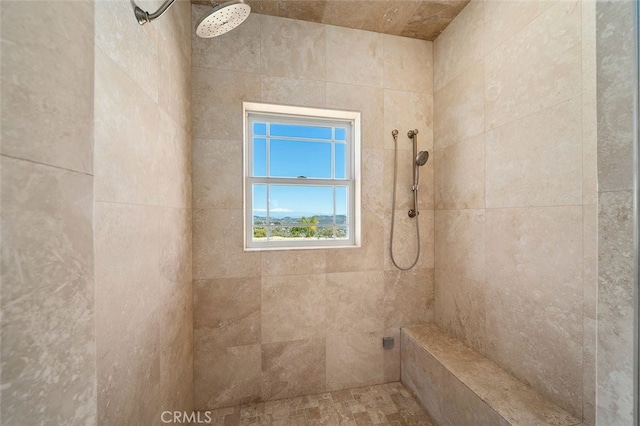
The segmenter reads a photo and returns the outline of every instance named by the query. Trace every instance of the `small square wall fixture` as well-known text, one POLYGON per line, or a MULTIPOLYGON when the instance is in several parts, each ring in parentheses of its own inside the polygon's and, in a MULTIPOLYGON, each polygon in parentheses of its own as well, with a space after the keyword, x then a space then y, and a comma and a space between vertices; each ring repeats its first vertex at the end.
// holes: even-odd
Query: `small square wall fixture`
POLYGON ((393 349, 394 347, 394 338, 392 337, 383 337, 382 342, 383 340, 383 348, 386 349, 393 349))

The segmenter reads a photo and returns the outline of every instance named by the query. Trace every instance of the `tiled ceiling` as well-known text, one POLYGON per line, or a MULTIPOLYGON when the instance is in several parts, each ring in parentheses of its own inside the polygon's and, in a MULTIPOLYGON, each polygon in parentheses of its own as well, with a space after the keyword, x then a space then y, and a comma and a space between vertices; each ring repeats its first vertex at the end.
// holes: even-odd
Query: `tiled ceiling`
MULTIPOLYGON (((434 40, 468 3, 471 0, 246 0, 254 13, 276 16, 320 23, 426 40, 434 40)), ((192 0, 193 3, 211 5, 211 2, 204 0, 192 0)))

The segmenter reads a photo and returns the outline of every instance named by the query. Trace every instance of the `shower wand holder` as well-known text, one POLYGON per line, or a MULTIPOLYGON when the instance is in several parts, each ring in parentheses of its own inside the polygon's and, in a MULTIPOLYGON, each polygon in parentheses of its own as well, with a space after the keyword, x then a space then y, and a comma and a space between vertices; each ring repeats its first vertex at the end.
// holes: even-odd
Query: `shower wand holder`
POLYGON ((419 211, 412 209, 411 208, 408 212, 408 216, 411 218, 413 218, 419 215, 419 211))

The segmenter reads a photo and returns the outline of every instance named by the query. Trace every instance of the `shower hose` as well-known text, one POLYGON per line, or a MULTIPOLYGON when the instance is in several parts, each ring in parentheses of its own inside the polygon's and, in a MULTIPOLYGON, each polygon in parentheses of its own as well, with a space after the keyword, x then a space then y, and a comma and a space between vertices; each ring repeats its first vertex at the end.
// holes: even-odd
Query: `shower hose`
MULTIPOLYGON (((417 252, 414 261, 410 266, 406 267, 399 266, 394 257, 393 244, 394 238, 395 216, 397 171, 398 167, 398 152, 397 129, 392 134, 394 141, 394 164, 393 187, 392 212, 391 217, 390 244, 390 254, 391 260, 394 266, 399 269, 405 271, 412 269, 417 264, 420 254, 420 235, 418 215, 414 217, 416 225, 416 238, 417 252)), ((417 191, 416 187, 413 191, 417 191)))

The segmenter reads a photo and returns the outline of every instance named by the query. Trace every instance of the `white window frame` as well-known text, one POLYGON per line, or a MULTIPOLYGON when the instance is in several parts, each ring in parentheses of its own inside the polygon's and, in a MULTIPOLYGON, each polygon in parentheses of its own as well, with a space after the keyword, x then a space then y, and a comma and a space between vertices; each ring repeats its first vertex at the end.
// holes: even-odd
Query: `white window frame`
MULTIPOLYGON (((361 247, 361 132, 360 128, 361 118, 361 112, 302 107, 248 102, 243 102, 243 178, 244 222, 244 251, 251 251, 305 249, 349 248, 361 247), (344 185, 349 187, 349 194, 347 206, 348 228, 349 239, 306 239, 298 241, 287 240, 281 241, 253 241, 253 227, 252 184, 267 181, 271 184, 300 185, 301 181, 295 178, 280 178, 276 177, 260 178, 251 176, 253 169, 253 144, 251 139, 252 131, 250 127, 251 120, 250 115, 268 116, 272 115, 281 120, 294 119, 298 122, 304 120, 311 125, 316 120, 320 124, 332 121, 352 124, 346 128, 351 130, 347 137, 346 162, 346 180, 340 180, 340 186, 344 185)), ((331 186, 336 185, 336 179, 304 179, 304 186, 331 186)))

